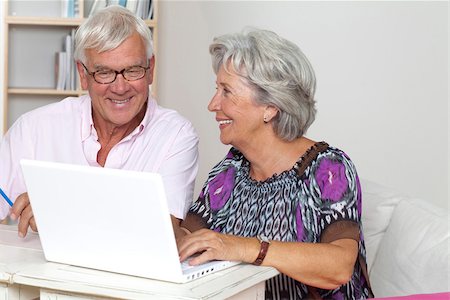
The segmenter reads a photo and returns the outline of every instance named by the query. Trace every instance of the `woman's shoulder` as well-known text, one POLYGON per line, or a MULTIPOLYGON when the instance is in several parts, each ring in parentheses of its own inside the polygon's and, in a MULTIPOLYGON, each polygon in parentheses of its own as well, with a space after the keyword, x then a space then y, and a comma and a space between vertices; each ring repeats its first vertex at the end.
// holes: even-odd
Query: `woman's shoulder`
POLYGON ((344 151, 339 148, 332 146, 327 143, 322 141, 316 143, 307 151, 299 162, 299 174, 309 177, 318 175, 318 173, 322 173, 326 174, 340 172, 344 173, 348 172, 356 174, 356 168, 348 155, 344 151))
POLYGON ((324 141, 320 141, 315 143, 308 149, 302 157, 303 160, 311 161, 309 162, 319 161, 323 159, 329 159, 337 161, 351 161, 350 157, 341 149, 331 145, 324 141))
POLYGON ((342 200, 349 189, 356 192, 360 189, 354 189, 358 183, 358 176, 354 165, 346 153, 337 147, 331 146, 324 142, 321 142, 321 147, 315 153, 314 157, 311 158, 307 166, 303 166, 304 170, 301 174, 303 181, 314 187, 312 190, 319 191, 321 192, 317 194, 318 198, 332 200, 334 202, 342 200))

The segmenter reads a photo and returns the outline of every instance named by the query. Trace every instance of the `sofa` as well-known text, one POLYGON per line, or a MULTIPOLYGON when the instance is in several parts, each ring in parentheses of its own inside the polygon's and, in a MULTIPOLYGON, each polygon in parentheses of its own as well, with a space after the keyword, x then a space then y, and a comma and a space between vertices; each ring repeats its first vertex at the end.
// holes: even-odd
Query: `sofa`
MULTIPOLYGON (((363 230, 366 246, 369 277, 375 297, 388 297, 425 294, 438 294, 450 292, 450 280, 449 276, 450 252, 449 215, 448 210, 432 204, 424 200, 409 197, 392 189, 367 180, 361 180, 363 195, 363 230)), ((450 299, 450 294, 443 294, 444 299, 450 299)))

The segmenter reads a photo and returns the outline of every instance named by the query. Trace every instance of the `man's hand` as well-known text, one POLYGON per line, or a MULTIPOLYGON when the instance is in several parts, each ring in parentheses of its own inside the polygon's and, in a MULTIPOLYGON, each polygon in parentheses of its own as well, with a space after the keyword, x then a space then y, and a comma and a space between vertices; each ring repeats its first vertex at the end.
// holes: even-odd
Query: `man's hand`
POLYGON ((25 237, 30 226, 33 231, 37 232, 37 228, 30 203, 29 198, 27 193, 22 193, 24 194, 19 195, 13 205, 10 212, 10 218, 13 220, 19 220, 18 227, 18 233, 21 238, 25 237))

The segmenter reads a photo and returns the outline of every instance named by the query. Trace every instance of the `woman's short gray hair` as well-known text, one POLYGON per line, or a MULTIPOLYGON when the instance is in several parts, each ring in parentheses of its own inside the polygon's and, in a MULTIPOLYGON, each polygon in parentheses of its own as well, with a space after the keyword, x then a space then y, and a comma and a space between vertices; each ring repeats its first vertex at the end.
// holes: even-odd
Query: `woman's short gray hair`
POLYGON ((100 52, 111 50, 116 48, 136 31, 140 35, 146 48, 147 59, 151 58, 153 54, 153 50, 152 33, 148 26, 144 21, 133 14, 130 10, 118 5, 113 5, 101 10, 94 15, 88 18, 78 29, 75 36, 75 40, 74 59, 86 63, 85 49, 95 49, 100 52))
POLYGON ((217 74, 222 65, 227 72, 233 71, 246 80, 255 90, 257 95, 255 101, 260 104, 276 107, 279 111, 272 124, 275 132, 278 136, 285 140, 291 141, 304 135, 307 130, 314 120, 316 111, 314 97, 316 84, 315 75, 311 65, 298 46, 270 31, 257 29, 250 29, 240 33, 223 35, 215 38, 209 48, 212 59, 213 70, 217 74))

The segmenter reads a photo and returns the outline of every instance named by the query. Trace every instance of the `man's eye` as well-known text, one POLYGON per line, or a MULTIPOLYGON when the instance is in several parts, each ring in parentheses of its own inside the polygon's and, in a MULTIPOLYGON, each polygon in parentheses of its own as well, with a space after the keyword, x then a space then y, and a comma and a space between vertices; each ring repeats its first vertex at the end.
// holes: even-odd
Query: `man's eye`
POLYGON ((95 73, 99 76, 109 76, 114 73, 113 71, 109 70, 101 70, 99 71, 98 71, 95 73))
POLYGON ((129 75, 133 75, 140 74, 141 72, 141 70, 139 69, 128 69, 130 70, 126 70, 126 73, 129 75))

